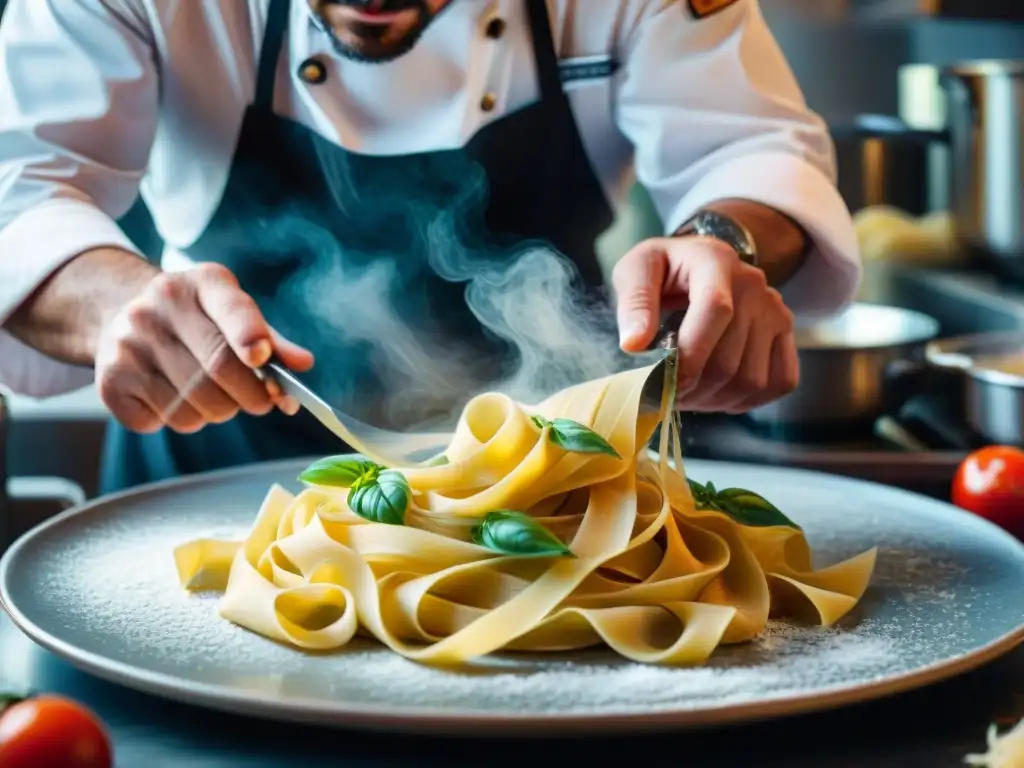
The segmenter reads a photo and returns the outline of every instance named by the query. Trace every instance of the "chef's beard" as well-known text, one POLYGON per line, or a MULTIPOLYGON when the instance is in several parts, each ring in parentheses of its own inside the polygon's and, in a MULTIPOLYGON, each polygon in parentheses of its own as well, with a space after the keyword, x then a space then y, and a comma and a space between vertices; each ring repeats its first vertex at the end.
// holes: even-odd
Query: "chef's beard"
POLYGON ((415 19, 404 23, 397 21, 391 24, 369 24, 356 21, 346 21, 340 31, 329 19, 327 13, 329 6, 363 7, 366 3, 361 0, 316 0, 313 11, 319 17, 335 51, 340 55, 351 60, 372 63, 385 63, 397 59, 413 49, 430 23, 451 3, 446 3, 434 12, 425 0, 385 0, 377 10, 383 13, 407 11, 415 14, 415 19))

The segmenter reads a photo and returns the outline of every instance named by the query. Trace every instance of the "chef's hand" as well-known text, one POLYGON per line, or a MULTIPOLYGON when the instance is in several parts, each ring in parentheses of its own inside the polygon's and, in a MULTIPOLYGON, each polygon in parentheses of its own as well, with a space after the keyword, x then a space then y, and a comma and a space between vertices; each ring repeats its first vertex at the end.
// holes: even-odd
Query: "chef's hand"
POLYGON ((208 424, 228 421, 241 411, 261 416, 276 406, 287 413, 296 413, 299 404, 284 396, 274 382, 263 383, 253 372, 275 354, 288 367, 302 372, 314 364, 311 353, 278 335, 267 323, 253 299, 242 290, 233 274, 222 265, 204 264, 183 272, 167 273, 154 269, 140 277, 140 291, 103 324, 96 343, 95 364, 98 394, 117 420, 132 431, 149 433, 166 426, 179 433, 194 433, 208 424))
POLYGON ((794 390, 799 380, 799 367, 793 332, 793 316, 776 290, 769 286, 762 271, 743 262, 732 248, 717 239, 694 236, 650 239, 639 244, 623 257, 613 272, 622 349, 635 353, 646 348, 658 331, 661 312, 687 308, 678 336, 679 362, 678 407, 692 411, 741 413, 776 399, 794 390))

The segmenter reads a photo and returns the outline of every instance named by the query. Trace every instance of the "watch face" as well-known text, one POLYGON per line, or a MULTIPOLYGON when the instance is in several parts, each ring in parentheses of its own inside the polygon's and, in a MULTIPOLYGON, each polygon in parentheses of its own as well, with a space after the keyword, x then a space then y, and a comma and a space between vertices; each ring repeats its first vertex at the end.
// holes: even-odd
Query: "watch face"
POLYGON ((694 231, 699 234, 719 239, 731 246, 745 262, 756 264, 757 251, 752 238, 747 229, 729 217, 708 210, 699 215, 694 221, 694 231))

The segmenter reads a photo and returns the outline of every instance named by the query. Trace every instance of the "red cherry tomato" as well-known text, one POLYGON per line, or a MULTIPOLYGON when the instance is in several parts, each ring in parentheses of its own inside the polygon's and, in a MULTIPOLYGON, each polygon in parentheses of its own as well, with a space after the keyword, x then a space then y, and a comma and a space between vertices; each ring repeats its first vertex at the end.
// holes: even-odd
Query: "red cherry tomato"
POLYGON ((954 504, 987 519, 1020 538, 1024 539, 1024 450, 1006 446, 990 446, 971 453, 960 465, 953 480, 952 499, 954 504))
POLYGON ((40 696, 21 701, 4 709, 0 715, 0 768, 110 768, 113 764, 111 743, 104 727, 95 714, 83 706, 65 698, 56 696, 40 696))

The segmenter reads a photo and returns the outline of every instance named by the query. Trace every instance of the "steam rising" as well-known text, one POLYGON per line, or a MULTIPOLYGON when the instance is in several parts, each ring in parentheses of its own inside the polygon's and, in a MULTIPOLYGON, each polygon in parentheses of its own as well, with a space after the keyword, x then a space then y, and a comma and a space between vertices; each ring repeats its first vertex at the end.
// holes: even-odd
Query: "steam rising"
POLYGON ((287 258, 301 258, 308 266, 277 286, 275 305, 289 307, 290 314, 269 318, 285 334, 312 349, 318 360, 309 381, 329 402, 347 413, 378 426, 405 430, 449 427, 467 400, 482 391, 502 391, 522 403, 533 403, 562 388, 630 367, 630 359, 619 350, 610 303, 583 296, 576 268, 569 259, 539 241, 495 245, 482 229, 488 182, 479 166, 463 163, 449 171, 445 195, 408 195, 378 179, 372 195, 344 155, 341 164, 329 156, 331 191, 343 216, 358 218, 360 234, 339 237, 295 214, 262 224, 268 254, 287 254, 287 258), (442 333, 436 317, 423 310, 426 293, 422 280, 409 278, 419 268, 463 289, 468 307, 489 334, 492 349, 508 347, 499 358, 484 357, 460 336, 442 333), (360 378, 349 364, 355 354, 375 376, 360 378))

